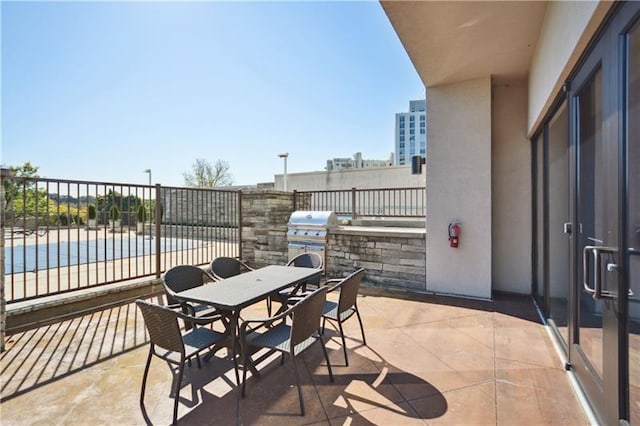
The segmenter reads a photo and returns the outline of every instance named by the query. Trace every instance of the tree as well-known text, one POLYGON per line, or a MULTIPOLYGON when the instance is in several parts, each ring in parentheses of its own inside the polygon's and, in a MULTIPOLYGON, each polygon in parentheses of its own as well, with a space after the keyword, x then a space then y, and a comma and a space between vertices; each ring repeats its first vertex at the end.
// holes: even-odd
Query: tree
POLYGON ((29 161, 20 166, 12 166, 8 167, 12 177, 3 178, 4 192, 4 207, 11 224, 17 218, 36 217, 43 221, 47 221, 47 215, 51 215, 55 210, 55 204, 50 200, 48 195, 44 188, 37 188, 38 171, 38 167, 33 166, 29 161))
POLYGON ((224 186, 228 186, 233 183, 233 179, 229 169, 229 165, 226 161, 218 159, 213 166, 208 160, 198 158, 193 165, 191 173, 182 173, 185 180, 185 185, 192 187, 209 188, 224 186))
POLYGON ((39 167, 33 166, 29 161, 20 166, 9 166, 8 168, 12 177, 3 180, 5 196, 5 206, 8 206, 11 201, 16 199, 26 191, 33 191, 35 188, 35 182, 27 179, 36 179, 40 176, 37 174, 39 167), (26 179, 17 179, 15 178, 28 178, 26 179))

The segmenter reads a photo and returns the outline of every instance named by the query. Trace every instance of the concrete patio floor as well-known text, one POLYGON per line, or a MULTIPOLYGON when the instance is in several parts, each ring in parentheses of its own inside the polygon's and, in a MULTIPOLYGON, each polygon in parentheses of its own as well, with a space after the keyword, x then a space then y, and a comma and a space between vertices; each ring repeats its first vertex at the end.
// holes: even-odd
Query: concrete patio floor
MULTIPOLYGON (((178 418, 180 424, 280 424, 386 424, 418 424, 583 425, 589 423, 571 388, 561 362, 530 298, 498 295, 491 303, 413 294, 381 292, 365 289, 359 299, 368 345, 363 347, 356 318, 345 323, 350 366, 345 366, 339 337, 330 327, 327 331, 329 354, 336 382, 330 383, 322 352, 317 346, 304 353, 299 364, 307 413, 300 417, 294 374, 289 360, 281 367, 277 357, 260 365, 261 377, 248 379, 246 399, 239 399, 231 363, 222 350, 199 370, 195 364, 186 370, 181 390, 178 418)), ((145 401, 146 417, 138 406, 141 379, 148 348, 142 317, 133 303, 10 336, 1 358, 0 418, 3 425, 55 424, 114 425, 170 424, 172 415, 171 370, 159 358, 152 361, 145 401)), ((264 302, 242 313, 243 318, 264 316, 264 302)))

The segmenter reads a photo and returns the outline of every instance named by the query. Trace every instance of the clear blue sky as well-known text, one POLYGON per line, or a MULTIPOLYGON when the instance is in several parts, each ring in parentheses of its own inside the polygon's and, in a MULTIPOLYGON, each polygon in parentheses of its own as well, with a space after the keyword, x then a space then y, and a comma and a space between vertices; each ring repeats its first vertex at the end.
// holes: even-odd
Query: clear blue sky
POLYGON ((196 158, 228 161, 236 185, 273 181, 273 175, 283 171, 283 160, 276 154, 289 151, 288 172, 323 170, 328 159, 362 152, 365 158, 386 158, 394 148, 394 113, 407 110, 409 100, 424 97, 424 87, 378 2, 178 2, 134 2, 26 3, 1 2, 2 106, 2 149, 0 162, 4 165, 18 165, 28 161, 40 167, 39 174, 44 177, 118 182, 146 183, 149 176, 142 171, 151 168, 154 184, 183 185, 183 172, 189 171, 196 158))

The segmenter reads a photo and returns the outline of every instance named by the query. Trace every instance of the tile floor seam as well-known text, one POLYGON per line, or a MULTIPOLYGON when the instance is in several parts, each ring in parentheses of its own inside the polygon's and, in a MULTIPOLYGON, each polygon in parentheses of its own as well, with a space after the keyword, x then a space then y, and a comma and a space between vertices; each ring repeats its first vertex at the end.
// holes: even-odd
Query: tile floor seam
MULTIPOLYGON (((313 375, 311 371, 307 362, 306 357, 303 356, 302 358, 305 369, 311 380, 315 394, 315 396, 318 400, 324 414, 325 419, 328 421, 329 418, 326 407, 323 403, 322 399, 318 390, 318 387, 316 383, 313 379, 313 375)), ((330 381, 331 384, 333 384, 335 380, 334 376, 334 381, 330 381)), ((332 369, 332 375, 333 373, 333 367, 332 369)), ((325 361, 326 364, 326 358, 325 361)))
MULTIPOLYGON (((427 347, 426 347, 414 339, 409 335, 407 335, 403 330, 402 332, 406 334, 408 339, 412 341, 413 343, 427 352, 435 358, 441 362, 447 367, 455 371, 459 371, 458 370, 454 365, 449 365, 451 364, 447 362, 447 360, 432 351, 427 347)), ((495 378, 495 356, 494 358, 494 380, 495 378)), ((495 347, 494 345, 494 349, 495 351, 495 347)))
POLYGON ((535 367, 539 368, 556 370, 564 372, 565 370, 564 365, 551 366, 537 363, 529 361, 514 359, 505 357, 497 356, 497 355, 493 358, 496 360, 519 363, 520 364, 524 364, 531 367, 535 367))
MULTIPOLYGON (((493 379, 486 379, 484 381, 455 388, 450 389, 443 392, 438 391, 440 395, 444 396, 451 393, 462 390, 471 388, 482 385, 488 384, 493 382, 493 379)), ((412 398, 406 401, 417 413, 417 409, 413 403, 422 399, 429 398, 439 394, 437 393, 432 393, 432 394, 420 396, 421 397, 412 398)), ((422 419, 428 425, 428 419, 422 419)), ((442 417, 446 412, 439 416, 442 417)))

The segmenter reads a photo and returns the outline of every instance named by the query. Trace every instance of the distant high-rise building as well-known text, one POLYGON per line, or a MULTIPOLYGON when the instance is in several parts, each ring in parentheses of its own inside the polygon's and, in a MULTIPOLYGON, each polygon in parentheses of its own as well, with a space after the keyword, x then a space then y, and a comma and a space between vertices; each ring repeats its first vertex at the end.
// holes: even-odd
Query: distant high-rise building
POLYGON ((395 160, 397 165, 407 165, 411 163, 411 157, 417 155, 426 156, 426 100, 415 100, 410 101, 409 112, 396 113, 395 132, 395 160))

